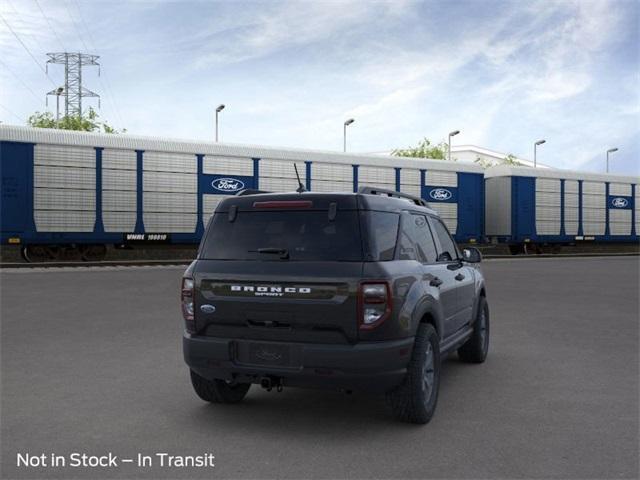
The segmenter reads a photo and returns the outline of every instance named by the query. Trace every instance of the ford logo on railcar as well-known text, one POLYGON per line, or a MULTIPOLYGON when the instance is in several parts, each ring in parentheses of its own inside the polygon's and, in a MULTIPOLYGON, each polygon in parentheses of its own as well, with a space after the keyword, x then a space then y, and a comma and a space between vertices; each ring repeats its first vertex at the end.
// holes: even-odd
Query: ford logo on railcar
POLYGON ((627 207, 629 203, 627 199, 621 197, 617 197, 617 198, 612 199, 612 206, 616 208, 623 208, 627 207))
POLYGON ((430 194, 429 194, 431 198, 438 201, 442 201, 450 199, 452 197, 452 193, 448 190, 443 188, 438 188, 431 190, 430 194))
POLYGON ((240 180, 232 178, 220 178, 215 180, 211 184, 214 189, 225 192, 236 192, 245 189, 245 184, 240 180))

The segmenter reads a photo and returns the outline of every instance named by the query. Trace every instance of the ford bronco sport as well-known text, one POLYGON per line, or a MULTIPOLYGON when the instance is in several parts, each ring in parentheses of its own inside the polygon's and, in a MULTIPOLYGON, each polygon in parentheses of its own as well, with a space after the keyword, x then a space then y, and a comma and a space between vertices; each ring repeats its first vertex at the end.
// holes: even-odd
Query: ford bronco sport
POLYGON ((182 280, 182 308, 185 324, 183 347, 195 392, 206 401, 217 403, 241 402, 252 384, 279 391, 284 386, 333 388, 346 391, 359 390, 385 393, 395 415, 401 420, 427 424, 436 409, 442 357, 455 350, 462 361, 481 364, 486 358, 489 339, 489 313, 483 276, 478 267, 482 254, 475 248, 459 250, 439 216, 421 199, 389 190, 362 188, 356 193, 295 193, 277 194, 246 191, 222 201, 209 222, 196 259, 187 269, 182 280))

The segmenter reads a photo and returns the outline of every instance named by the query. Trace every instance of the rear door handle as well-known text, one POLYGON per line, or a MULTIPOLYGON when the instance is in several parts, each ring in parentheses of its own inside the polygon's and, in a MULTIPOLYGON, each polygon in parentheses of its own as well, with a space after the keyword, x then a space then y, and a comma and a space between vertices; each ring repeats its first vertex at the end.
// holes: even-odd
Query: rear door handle
POLYGON ((462 273, 457 274, 454 278, 458 281, 462 281, 465 277, 462 273))
POLYGON ((429 283, 430 286, 438 287, 444 282, 437 277, 435 277, 431 279, 429 283))

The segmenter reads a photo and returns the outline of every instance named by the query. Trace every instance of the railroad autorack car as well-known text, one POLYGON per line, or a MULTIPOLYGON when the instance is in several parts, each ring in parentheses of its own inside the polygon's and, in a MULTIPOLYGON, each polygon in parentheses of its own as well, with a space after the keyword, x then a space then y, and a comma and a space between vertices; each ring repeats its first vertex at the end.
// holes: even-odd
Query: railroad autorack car
POLYGON ((535 169, 523 167, 498 166, 487 169, 485 173, 486 209, 486 235, 492 242, 509 244, 514 251, 536 250, 545 245, 559 245, 580 242, 638 242, 640 230, 640 217, 638 209, 640 202, 639 177, 598 174, 551 169, 535 169))
POLYGON ((440 215, 459 243, 480 241, 483 236, 484 194, 483 170, 476 165, 421 159, 314 151, 167 139, 125 135, 103 134, 0 125, 0 166, 2 179, 1 208, 1 243, 21 244, 23 256, 31 260, 55 259, 61 249, 79 250, 84 259, 100 259, 106 253, 106 245, 122 246, 147 243, 190 244, 199 242, 207 221, 221 199, 245 189, 258 189, 275 192, 294 191, 298 187, 294 163, 307 190, 321 192, 355 192, 361 186, 371 186, 408 193, 425 199, 440 215))

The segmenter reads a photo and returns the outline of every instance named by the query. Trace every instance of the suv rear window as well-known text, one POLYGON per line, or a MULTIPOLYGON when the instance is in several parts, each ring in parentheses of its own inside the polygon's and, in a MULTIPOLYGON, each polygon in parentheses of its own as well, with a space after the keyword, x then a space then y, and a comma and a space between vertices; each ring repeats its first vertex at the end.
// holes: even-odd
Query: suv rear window
POLYGON ((362 245, 357 211, 339 211, 333 221, 329 220, 327 211, 310 211, 269 211, 239 212, 235 220, 230 222, 227 213, 216 213, 211 221, 202 247, 201 258, 223 260, 278 260, 282 259, 310 261, 363 261, 362 245))

